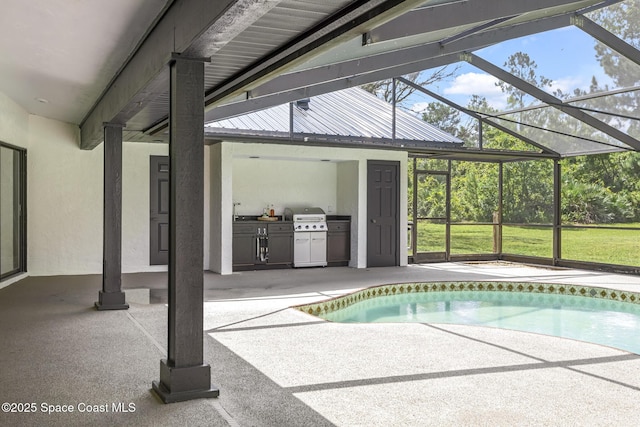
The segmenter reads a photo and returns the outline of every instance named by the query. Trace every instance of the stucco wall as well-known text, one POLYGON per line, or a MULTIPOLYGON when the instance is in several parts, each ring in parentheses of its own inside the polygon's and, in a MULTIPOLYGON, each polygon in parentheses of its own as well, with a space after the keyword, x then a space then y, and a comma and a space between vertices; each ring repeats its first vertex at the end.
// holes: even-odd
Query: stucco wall
POLYGON ((28 173, 28 186, 27 190, 28 206, 28 270, 31 275, 47 275, 97 273, 102 271, 102 165, 103 151, 101 146, 91 151, 79 150, 79 126, 31 115, 29 119, 29 138, 27 163, 28 173))
POLYGON ((236 207, 237 214, 248 215, 260 215, 266 207, 273 205, 276 215, 282 215, 285 208, 290 207, 319 206, 328 213, 335 213, 337 204, 336 193, 336 163, 318 161, 290 159, 286 160, 243 158, 233 158, 233 202, 242 204, 236 207))
MULTIPOLYGON (((102 272, 103 145, 89 151, 78 149, 79 130, 77 126, 36 116, 29 116, 28 173, 28 271, 30 275, 85 274, 98 274, 102 272)), ((150 155, 167 155, 168 145, 131 143, 124 142, 123 150, 122 247, 122 272, 165 271, 167 266, 149 266, 149 200, 150 186, 149 179, 150 155)))
POLYGON ((16 146, 27 148, 28 144, 28 135, 29 115, 25 110, 0 91, 0 141, 16 146))
MULTIPOLYGON (((78 149, 79 130, 77 126, 36 116, 28 116, 28 151, 28 271, 30 275, 87 274, 98 274, 102 272, 103 145, 89 151, 78 149)), ((123 147, 122 254, 122 272, 167 271, 167 266, 149 266, 149 235, 150 155, 168 155, 168 146, 164 144, 149 144, 124 142, 123 147)), ((209 217, 205 216, 205 243, 204 264, 207 269, 209 262, 209 217)), ((208 189, 205 185, 206 216, 208 214, 208 189)), ((208 176, 208 159, 205 157, 205 172, 208 176)))
POLYGON ((217 144, 209 147, 209 156, 210 174, 208 180, 210 191, 205 197, 209 196, 210 221, 210 257, 209 270, 223 274, 230 274, 232 257, 231 249, 232 231, 227 220, 233 216, 232 195, 233 165, 229 154, 231 147, 227 144, 217 144))
POLYGON ((149 220, 150 198, 150 155, 168 155, 168 144, 153 144, 124 142, 123 147, 123 175, 122 188, 123 192, 122 207, 122 272, 163 271, 167 271, 167 266, 149 266, 150 242, 150 227, 149 220))
POLYGON ((351 183, 358 182, 360 162, 356 161, 347 161, 339 163, 337 169, 337 202, 340 207, 340 214, 351 216, 351 257, 349 265, 352 267, 358 267, 358 265, 366 265, 366 253, 359 254, 358 248, 360 243, 359 222, 359 206, 362 202, 361 197, 363 193, 358 185, 351 185, 351 183))

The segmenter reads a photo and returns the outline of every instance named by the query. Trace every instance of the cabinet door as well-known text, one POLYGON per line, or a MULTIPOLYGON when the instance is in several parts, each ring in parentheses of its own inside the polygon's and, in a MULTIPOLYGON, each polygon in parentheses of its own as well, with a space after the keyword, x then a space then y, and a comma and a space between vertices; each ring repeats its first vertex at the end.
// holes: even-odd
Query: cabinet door
POLYGON ((327 236, 326 232, 313 232, 309 234, 311 238, 310 249, 310 261, 313 263, 322 263, 326 266, 326 254, 327 256, 326 247, 327 236))
POLYGON ((252 264, 256 263, 256 252, 257 248, 256 243, 256 236, 251 234, 233 234, 233 242, 232 261, 233 265, 252 264))
POLYGON ((279 263, 284 263, 289 264, 293 262, 293 233, 275 233, 269 235, 269 256, 268 263, 272 264, 279 263))
POLYGON ((294 238, 294 264, 298 265, 308 263, 310 262, 310 249, 309 251, 311 234, 310 232, 296 232, 294 238))
POLYGON ((350 236, 349 232, 338 232, 332 233, 328 233, 327 246, 327 261, 329 262, 350 261, 350 236))

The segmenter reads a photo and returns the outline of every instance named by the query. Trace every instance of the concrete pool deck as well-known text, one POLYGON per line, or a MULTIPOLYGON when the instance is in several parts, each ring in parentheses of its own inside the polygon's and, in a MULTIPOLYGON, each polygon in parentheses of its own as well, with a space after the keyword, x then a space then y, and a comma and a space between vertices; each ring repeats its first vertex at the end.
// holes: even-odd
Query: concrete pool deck
POLYGON ((518 281, 568 283, 640 292, 640 277, 578 270, 541 268, 508 263, 444 263, 373 269, 325 268, 244 272, 226 276, 205 273, 204 362, 211 364, 212 382, 221 389, 219 398, 164 405, 150 390, 152 381, 159 378, 159 362, 166 349, 166 273, 126 274, 122 280, 131 307, 128 311, 98 312, 92 308, 101 284, 100 276, 31 277, 0 290, 1 360, 0 401, 37 404, 36 413, 0 413, 0 425, 180 425, 283 426, 568 425, 637 425, 637 400, 640 396, 640 356, 593 344, 521 332, 469 326, 429 324, 333 324, 289 308, 379 284, 421 281, 518 281), (69 405, 75 412, 43 413, 51 405, 69 405))

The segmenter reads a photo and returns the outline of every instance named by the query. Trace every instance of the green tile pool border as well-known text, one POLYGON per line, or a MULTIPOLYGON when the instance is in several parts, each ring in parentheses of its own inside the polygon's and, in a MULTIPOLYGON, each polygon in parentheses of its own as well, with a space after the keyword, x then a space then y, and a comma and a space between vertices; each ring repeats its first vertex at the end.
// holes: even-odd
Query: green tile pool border
POLYGON ((476 282, 466 281, 464 282, 426 282, 404 283, 374 286, 341 296, 315 303, 300 305, 292 307, 305 313, 316 316, 322 316, 350 306, 359 302, 385 296, 417 293, 454 291, 517 292, 539 294, 551 294, 575 296, 599 299, 603 299, 640 305, 640 293, 606 288, 566 284, 556 284, 521 282, 476 282))

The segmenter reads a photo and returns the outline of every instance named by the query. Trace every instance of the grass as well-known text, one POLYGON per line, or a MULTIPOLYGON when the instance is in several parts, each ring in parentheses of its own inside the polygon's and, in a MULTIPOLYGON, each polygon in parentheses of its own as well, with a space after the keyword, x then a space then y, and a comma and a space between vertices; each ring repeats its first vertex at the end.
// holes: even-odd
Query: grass
MULTIPOLYGON (((561 258, 566 260, 585 261, 612 264, 636 266, 640 265, 640 230, 582 229, 563 228, 562 233, 562 251, 561 258)), ((551 258, 553 251, 553 234, 551 228, 511 226, 503 226, 503 253, 551 258)), ((482 254, 493 253, 493 225, 451 225, 451 254, 482 254)), ((418 225, 417 252, 445 252, 445 225, 420 221, 418 225)), ((620 227, 640 227, 640 223, 634 224, 613 224, 607 226, 620 227)))

